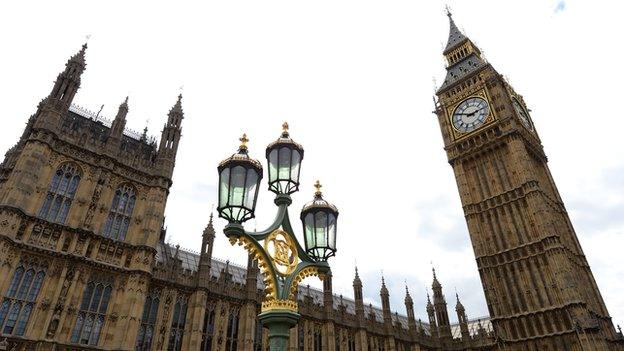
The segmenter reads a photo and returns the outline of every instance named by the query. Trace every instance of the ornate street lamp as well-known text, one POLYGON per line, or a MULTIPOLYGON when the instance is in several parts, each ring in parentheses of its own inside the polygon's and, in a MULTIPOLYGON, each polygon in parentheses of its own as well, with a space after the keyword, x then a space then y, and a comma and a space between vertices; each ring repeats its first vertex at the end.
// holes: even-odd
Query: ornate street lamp
POLYGON ((260 162, 249 157, 246 143, 249 142, 245 133, 239 140, 241 143, 238 152, 221 162, 218 167, 219 177, 219 199, 217 209, 221 217, 231 222, 240 224, 254 217, 254 214, 260 181, 262 178, 262 166, 260 162))
POLYGON ((218 167, 219 177, 219 203, 218 210, 220 217, 227 219, 229 223, 224 227, 224 232, 232 244, 241 244, 258 263, 265 285, 265 296, 259 316, 260 322, 269 329, 269 343, 271 351, 287 351, 290 328, 296 325, 299 319, 296 295, 299 284, 305 277, 316 276, 322 279, 331 274, 327 259, 335 254, 336 248, 336 221, 338 214, 337 208, 324 200, 320 191, 320 183, 316 183, 317 190, 314 199, 303 208, 301 216, 304 227, 305 250, 299 243, 292 228, 288 213, 288 207, 292 202, 290 195, 299 189, 300 164, 303 157, 303 148, 291 139, 288 132, 288 124, 284 123, 281 137, 267 147, 266 154, 269 165, 269 190, 276 193, 275 204, 279 207, 275 221, 266 230, 254 232, 245 231, 242 225, 245 221, 254 217, 259 183, 262 177, 262 168, 259 162, 250 158, 246 145, 247 139, 245 135, 240 139, 242 143, 238 153, 223 161, 218 167))
POLYGON ((328 258, 334 256, 336 251, 336 224, 338 213, 337 208, 322 198, 321 185, 318 180, 315 185, 316 189, 314 200, 306 204, 303 209, 300 216, 304 229, 305 247, 308 254, 318 261, 327 261, 328 258))

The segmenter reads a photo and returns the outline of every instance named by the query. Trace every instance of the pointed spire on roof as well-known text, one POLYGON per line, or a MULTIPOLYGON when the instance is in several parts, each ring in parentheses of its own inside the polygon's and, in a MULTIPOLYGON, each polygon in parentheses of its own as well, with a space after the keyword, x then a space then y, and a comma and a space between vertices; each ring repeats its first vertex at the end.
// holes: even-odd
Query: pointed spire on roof
POLYGON ((360 278, 357 266, 355 266, 355 275, 353 283, 355 285, 361 286, 362 284, 362 282, 360 278))
POLYGON ((441 288, 441 285, 438 280, 436 274, 435 269, 436 268, 432 267, 433 277, 433 281, 432 286, 434 289, 441 288))
POLYGON ((82 46, 80 50, 74 55, 70 58, 69 62, 72 62, 84 64, 85 62, 85 55, 87 47, 87 42, 85 42, 82 46))
POLYGON ((467 37, 459 30, 454 21, 449 7, 447 6, 446 10, 449 21, 449 25, 450 25, 448 41, 446 47, 444 51, 445 53, 467 40, 467 37))
POLYGON ((210 214, 209 221, 203 233, 204 236, 209 236, 213 237, 215 236, 215 232, 213 224, 213 213, 211 212, 210 214))
POLYGON ((462 303, 461 302, 457 292, 456 291, 456 296, 457 302, 456 307, 456 311, 460 312, 461 311, 465 311, 465 309, 462 303))
POLYGON ((406 291, 405 302, 407 304, 413 304, 413 301, 411 296, 409 292, 409 290, 407 285, 406 283, 405 290, 406 291))
POLYGON ((428 290, 427 292, 427 306, 426 308, 428 312, 432 312, 434 311, 434 307, 431 301, 430 296, 428 290))
POLYGON ((385 283, 385 279, 384 278, 383 273, 382 271, 382 275, 381 279, 382 283, 381 287, 380 294, 385 295, 389 295, 389 293, 385 283))

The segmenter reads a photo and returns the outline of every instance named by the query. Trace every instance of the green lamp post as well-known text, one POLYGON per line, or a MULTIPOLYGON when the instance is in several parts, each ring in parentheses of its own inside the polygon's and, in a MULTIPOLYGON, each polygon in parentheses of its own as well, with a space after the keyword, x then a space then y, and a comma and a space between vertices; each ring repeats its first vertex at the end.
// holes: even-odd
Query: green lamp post
POLYGON ((249 232, 245 230, 242 224, 249 219, 253 218, 262 174, 262 164, 249 156, 246 135, 239 139, 241 143, 238 152, 221 162, 218 167, 219 179, 218 214, 229 222, 224 228, 224 232, 232 244, 242 245, 258 263, 265 285, 265 296, 258 319, 269 330, 269 343, 271 351, 287 350, 290 328, 296 325, 300 317, 296 297, 297 288, 302 279, 311 276, 316 276, 322 279, 330 273, 330 268, 326 260, 336 254, 336 223, 338 215, 337 208, 323 199, 319 181, 315 184, 316 192, 313 200, 304 206, 300 216, 303 226, 304 247, 301 246, 294 233, 288 213, 288 208, 292 201, 290 195, 299 189, 300 167, 304 152, 303 148, 289 137, 288 124, 284 122, 281 136, 267 147, 266 154, 268 165, 268 189, 276 194, 274 202, 278 207, 277 215, 273 223, 263 231, 249 232))

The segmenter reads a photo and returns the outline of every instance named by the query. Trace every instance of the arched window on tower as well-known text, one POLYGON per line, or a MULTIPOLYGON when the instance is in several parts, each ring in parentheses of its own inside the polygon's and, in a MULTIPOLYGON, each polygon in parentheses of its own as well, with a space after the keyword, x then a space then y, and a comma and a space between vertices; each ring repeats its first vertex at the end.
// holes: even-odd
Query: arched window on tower
POLYGON ((180 351, 182 346, 182 341, 184 334, 185 323, 186 319, 187 307, 187 297, 180 297, 175 304, 170 334, 169 341, 167 351, 180 351))
POLYGON ((89 281, 84 291, 83 296, 75 326, 71 336, 71 342, 73 343, 97 346, 99 338, 105 319, 112 292, 112 278, 107 278, 103 279, 97 275, 93 275, 89 281))
POLYGON ((119 187, 115 192, 106 223, 102 232, 102 236, 109 238, 122 241, 125 239, 130 223, 136 200, 136 194, 134 188, 127 184, 126 184, 119 187))
POLYGON ((264 328, 263 328, 261 323, 257 318, 255 322, 254 342, 254 346, 253 350, 256 351, 263 351, 263 332, 264 328))
POLYGON ((146 351, 151 350, 152 341, 155 329, 157 316, 158 312, 159 302, 158 292, 152 291, 147 295, 144 306, 143 314, 135 348, 136 351, 146 351))
POLYGON ((200 350, 203 351, 212 351, 212 345, 214 333, 215 323, 215 305, 214 301, 208 301, 206 309, 204 318, 204 322, 202 336, 202 342, 200 350))
POLYGON ((239 322, 239 311, 237 307, 231 307, 228 319, 228 322, 226 338, 225 351, 237 351, 237 342, 239 322))
POLYGON ((322 351, 322 329, 320 325, 315 325, 314 330, 314 351, 322 351))
POLYGON ((44 202, 39 212, 40 217, 49 221, 64 224, 72 202, 80 181, 82 174, 77 165, 72 163, 65 163, 58 168, 53 176, 44 202))
POLYGON ((23 336, 36 299, 41 288, 45 275, 45 268, 35 265, 20 262, 14 273, 7 292, 0 306, 0 333, 10 335, 23 336))

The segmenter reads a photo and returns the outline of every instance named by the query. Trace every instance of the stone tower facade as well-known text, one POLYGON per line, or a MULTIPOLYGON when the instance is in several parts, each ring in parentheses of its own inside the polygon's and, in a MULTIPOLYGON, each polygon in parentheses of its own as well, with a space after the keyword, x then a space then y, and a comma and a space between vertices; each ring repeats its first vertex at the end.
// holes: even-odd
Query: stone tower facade
POLYGON ((447 155, 454 172, 490 314, 497 340, 509 350, 622 350, 622 345, 615 342, 617 335, 587 261, 547 164, 547 158, 522 96, 483 58, 478 47, 458 29, 449 12, 450 32, 444 55, 448 63, 446 79, 437 92, 436 110, 447 155))

